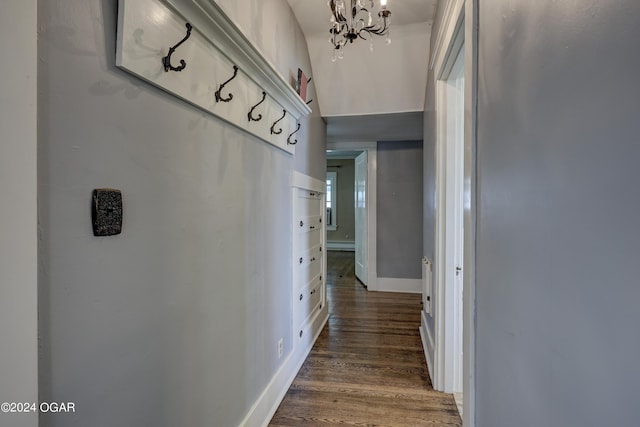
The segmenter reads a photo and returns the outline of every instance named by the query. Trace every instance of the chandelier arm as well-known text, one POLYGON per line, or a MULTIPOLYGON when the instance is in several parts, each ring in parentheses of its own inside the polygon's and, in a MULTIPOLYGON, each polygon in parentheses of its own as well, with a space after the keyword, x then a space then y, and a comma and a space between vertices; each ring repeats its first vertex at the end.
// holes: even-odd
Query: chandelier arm
POLYGON ((347 43, 351 43, 358 38, 367 40, 375 35, 383 36, 388 34, 390 25, 387 19, 391 13, 385 6, 381 6, 380 10, 377 14, 378 18, 374 24, 372 24, 372 11, 375 5, 374 0, 349 0, 347 5, 347 0, 329 0, 329 5, 332 14, 330 31, 331 36, 329 40, 335 50, 341 50, 347 43))

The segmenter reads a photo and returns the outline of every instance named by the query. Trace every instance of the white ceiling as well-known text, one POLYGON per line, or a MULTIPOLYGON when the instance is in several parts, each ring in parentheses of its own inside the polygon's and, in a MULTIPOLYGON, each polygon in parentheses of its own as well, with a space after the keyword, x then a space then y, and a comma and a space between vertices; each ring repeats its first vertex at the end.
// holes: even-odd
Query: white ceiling
MULTIPOLYGON (((345 51, 345 59, 332 63, 330 57, 332 51, 328 39, 331 13, 326 0, 287 0, 293 11, 306 38, 310 56, 314 81, 321 113, 327 120, 328 142, 353 141, 407 140, 422 140, 422 110, 424 106, 424 87, 426 83, 430 32, 438 0, 388 0, 388 8, 391 12, 391 25, 392 43, 388 46, 377 40, 374 54, 369 51, 368 42, 360 41, 360 45, 349 46, 345 51), (405 82, 415 82, 411 86, 405 82)), ((376 11, 380 0, 375 0, 376 11)))
MULTIPOLYGON (((292 8, 301 27, 306 36, 321 34, 326 34, 328 40, 329 30, 329 21, 331 14, 326 0, 287 0, 292 8)), ((393 26, 402 25, 433 21, 437 0, 388 0, 387 6, 391 13, 391 20, 393 26)), ((377 8, 380 1, 376 0, 375 3, 377 8)))

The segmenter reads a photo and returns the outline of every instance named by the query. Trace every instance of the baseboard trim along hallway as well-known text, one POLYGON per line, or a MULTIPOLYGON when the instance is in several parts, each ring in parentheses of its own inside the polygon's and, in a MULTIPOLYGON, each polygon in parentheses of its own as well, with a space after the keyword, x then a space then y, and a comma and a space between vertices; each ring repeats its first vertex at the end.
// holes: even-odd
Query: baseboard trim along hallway
POLYGON ((388 292, 392 292, 413 293, 422 294, 422 279, 415 279, 393 278, 377 277, 377 291, 388 292))
MULTIPOLYGON (((268 425, 270 420, 273 416, 310 352, 313 346, 312 344, 307 346, 299 346, 291 352, 251 409, 245 419, 241 422, 240 427, 264 427, 268 425)), ((305 333, 309 333, 314 330, 317 331, 310 342, 314 344, 327 322, 329 317, 328 310, 323 310, 306 328, 305 333)))

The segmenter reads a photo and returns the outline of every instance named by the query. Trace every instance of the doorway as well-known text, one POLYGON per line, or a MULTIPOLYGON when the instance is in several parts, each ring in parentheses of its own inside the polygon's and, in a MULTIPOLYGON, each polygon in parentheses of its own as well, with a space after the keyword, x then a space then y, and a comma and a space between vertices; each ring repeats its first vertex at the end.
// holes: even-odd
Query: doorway
POLYGON ((438 136, 436 146, 436 199, 437 203, 436 216, 436 302, 437 306, 436 328, 441 339, 435 355, 435 364, 437 368, 435 381, 438 388, 446 392, 457 394, 460 401, 463 386, 462 382, 463 362, 463 312, 462 308, 464 233, 463 210, 464 136, 464 52, 462 44, 451 56, 451 63, 437 84, 437 95, 438 111, 437 116, 438 136))
POLYGON ((475 166, 477 61, 477 24, 476 5, 474 1, 452 0, 445 9, 431 61, 431 65, 436 81, 436 167, 434 275, 435 298, 433 372, 434 388, 454 394, 465 427, 473 427, 475 423, 475 392, 474 388, 475 366, 475 211, 476 199, 475 166))
POLYGON ((327 149, 327 217, 334 218, 333 222, 327 222, 327 250, 332 251, 350 251, 355 253, 355 274, 358 280, 369 290, 377 290, 376 253, 376 144, 361 144, 356 147, 334 148, 327 149))

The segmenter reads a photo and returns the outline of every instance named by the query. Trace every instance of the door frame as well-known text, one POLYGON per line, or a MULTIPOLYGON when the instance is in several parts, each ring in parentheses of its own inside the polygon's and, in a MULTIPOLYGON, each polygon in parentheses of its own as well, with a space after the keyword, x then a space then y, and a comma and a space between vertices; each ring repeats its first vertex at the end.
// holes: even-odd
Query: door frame
POLYGON ((460 78, 464 82, 464 68, 455 67, 464 67, 463 36, 458 33, 452 50, 436 83, 437 118, 436 165, 436 205, 435 230, 436 252, 435 261, 436 283, 436 337, 440 337, 434 356, 436 366, 435 379, 438 389, 451 393, 462 393, 463 363, 463 304, 462 293, 463 283, 460 276, 464 258, 463 231, 463 206, 464 142, 463 138, 464 124, 464 92, 460 85, 460 78))
POLYGON ((452 38, 446 57, 435 71, 436 81, 436 100, 435 195, 436 206, 435 219, 435 321, 436 339, 434 357, 434 388, 449 393, 462 392, 461 379, 461 354, 463 350, 462 302, 461 284, 457 276, 461 273, 457 269, 461 267, 460 256, 464 261, 464 248, 459 243, 460 229, 463 225, 462 198, 462 184, 460 176, 463 172, 463 142, 458 134, 464 126, 464 95, 452 80, 451 73, 459 58, 464 60, 462 49, 464 35, 459 26, 452 38))
POLYGON ((367 288, 368 284, 368 243, 367 220, 369 196, 367 170, 368 172, 368 152, 364 150, 354 158, 354 211, 355 215, 354 222, 355 234, 354 232, 356 254, 355 259, 355 275, 367 288), (359 178, 364 175, 364 208, 359 208, 360 187, 359 178), (364 260, 358 256, 359 249, 364 251, 364 260), (363 260, 362 271, 361 270, 359 260, 363 260), (364 165, 364 174, 359 170, 364 165), (364 224, 357 220, 363 216, 362 220, 364 224), (362 225, 365 227, 362 230, 362 225))
POLYGON ((338 151, 367 151, 367 195, 368 201, 366 209, 367 225, 367 291, 378 291, 377 264, 377 142, 328 142, 326 149, 338 151))
MULTIPOLYGON (((457 54, 460 47, 464 43, 464 145, 463 218, 464 229, 463 244, 463 335, 462 339, 463 353, 463 427, 475 427, 475 313, 476 309, 475 294, 475 263, 476 209, 476 149, 478 37, 478 0, 448 0, 444 6, 443 15, 430 61, 430 67, 437 80, 446 75, 448 64, 452 64, 451 55, 457 54)), ((443 347, 446 336, 443 323, 451 306, 445 303, 436 313, 436 353, 443 347)), ((434 388, 439 389, 444 372, 443 362, 434 360, 434 388)), ((442 224, 438 224, 435 231, 437 237, 442 224)), ((438 255, 438 244, 436 240, 436 258, 438 255)))

